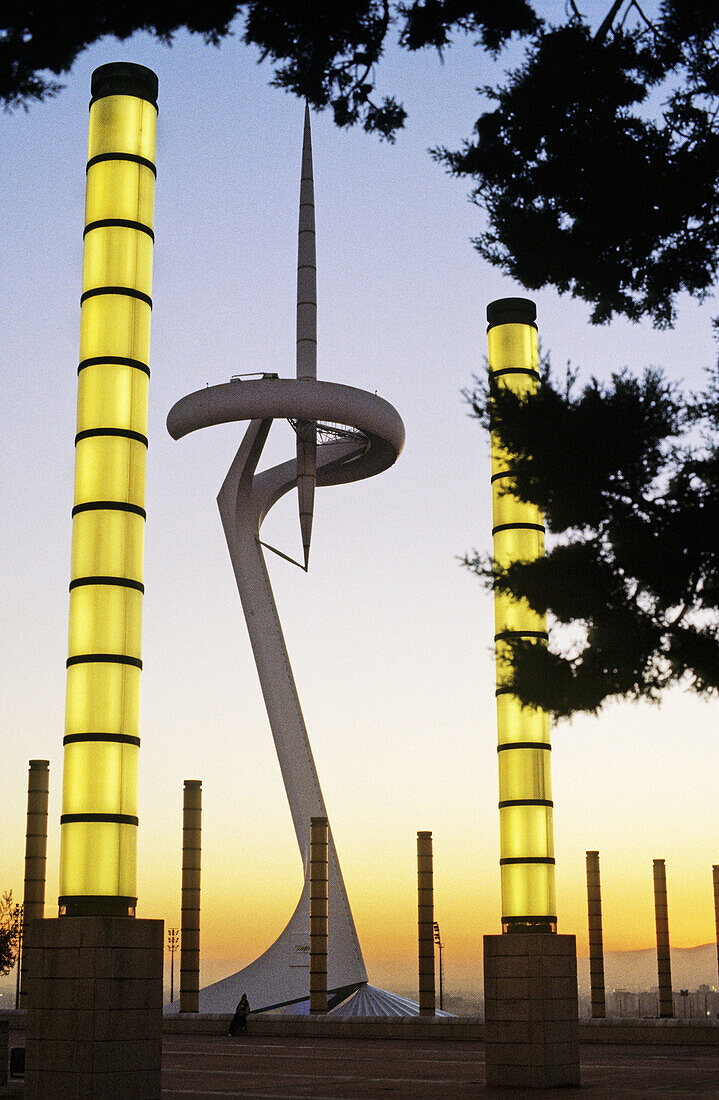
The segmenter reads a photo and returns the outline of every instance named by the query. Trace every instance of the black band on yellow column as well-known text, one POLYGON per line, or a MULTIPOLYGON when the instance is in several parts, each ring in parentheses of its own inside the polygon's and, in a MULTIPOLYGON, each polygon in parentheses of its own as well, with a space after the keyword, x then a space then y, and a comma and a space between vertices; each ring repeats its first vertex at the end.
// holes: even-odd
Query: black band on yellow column
POLYGON ((544 799, 533 799, 515 799, 499 801, 498 805, 499 809, 521 806, 538 806, 553 807, 553 801, 544 799))
POLYGON ((119 152, 106 152, 97 155, 88 160, 86 167, 86 172, 97 163, 108 161, 125 161, 138 164, 151 170, 154 176, 157 177, 157 172, 155 164, 151 161, 139 155, 135 154, 119 152))
POLYGON ((140 738, 136 736, 127 734, 93 733, 81 733, 65 735, 63 739, 63 745, 84 742, 105 742, 134 745, 139 748, 141 743, 140 738))
POLYGON ((140 443, 147 447, 148 443, 147 436, 129 429, 116 428, 113 427, 109 428, 96 428, 83 430, 76 434, 75 440, 75 444, 84 439, 95 437, 117 437, 129 439, 140 443))
POLYGON ((61 824, 78 823, 106 823, 121 824, 137 826, 139 821, 138 816, 120 814, 102 813, 68 813, 66 814, 61 814, 61 824))
POLYGON ((495 326, 503 324, 525 324, 530 325, 536 329, 536 304, 529 299, 513 297, 495 300, 487 305, 487 311, 488 331, 495 326))
POLYGON ((60 916, 99 916, 134 917, 137 903, 137 897, 106 895, 61 895, 58 900, 60 916))
POLYGON ((98 365, 119 365, 128 366, 141 371, 150 377, 150 369, 148 365, 136 359, 126 357, 109 355, 107 356, 99 356, 87 358, 81 361, 77 370, 78 374, 87 367, 98 365))
POLYGON ((515 530, 536 530, 545 533, 545 528, 544 524, 525 522, 512 522, 498 525, 492 528, 492 536, 502 531, 515 530))
POLYGON ((516 749, 537 749, 551 751, 551 744, 547 742, 542 742, 524 741, 522 742, 516 742, 504 743, 497 746, 498 752, 516 749))
POLYGON ((502 918, 503 933, 556 933, 557 916, 553 914, 544 916, 530 915, 507 916, 502 918))
POLYGON ((523 375, 528 376, 538 381, 540 378, 539 372, 531 368, 515 367, 493 370, 490 368, 489 380, 490 378, 490 383, 494 380, 507 375, 523 375))
POLYGON ((66 663, 66 667, 69 668, 75 665, 85 663, 114 663, 133 666, 141 670, 143 666, 141 659, 129 655, 121 654, 98 653, 92 654, 81 654, 68 657, 66 663))
POLYGON ((502 640, 526 638, 535 638, 548 640, 548 633, 545 631, 521 630, 507 630, 499 633, 494 636, 494 641, 502 640))
POLYGON ((130 512, 138 515, 146 520, 146 510, 140 506, 125 502, 110 501, 102 500, 85 502, 74 506, 71 513, 72 517, 82 512, 96 510, 117 510, 130 512))
POLYGON ((128 296, 144 302, 152 308, 152 300, 150 296, 141 291, 134 288, 119 286, 103 286, 86 290, 81 296, 80 301, 81 305, 90 298, 103 295, 113 295, 128 296))
POLYGON ((88 223, 85 227, 83 233, 83 239, 90 232, 94 230, 106 228, 126 228, 142 232, 149 236, 154 243, 155 237, 153 229, 142 222, 116 218, 98 220, 88 223))
POLYGON ((528 856, 526 857, 508 857, 500 858, 499 862, 500 866, 523 864, 545 864, 554 865, 555 861, 554 857, 538 857, 528 856))
POLYGON ((109 576, 87 576, 73 579, 69 585, 69 591, 82 586, 89 585, 110 585, 126 587, 136 590, 144 594, 145 589, 143 583, 134 579, 109 576))
POLYGON ((143 99, 157 107, 158 87, 158 76, 147 67, 132 62, 113 62, 101 66, 94 70, 91 80, 91 105, 103 97, 114 95, 128 95, 143 99))

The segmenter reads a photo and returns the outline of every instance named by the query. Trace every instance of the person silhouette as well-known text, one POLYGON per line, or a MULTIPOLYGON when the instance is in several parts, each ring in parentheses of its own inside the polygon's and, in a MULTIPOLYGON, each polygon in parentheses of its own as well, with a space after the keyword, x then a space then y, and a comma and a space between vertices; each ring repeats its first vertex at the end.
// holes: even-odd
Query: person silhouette
POLYGON ((228 1036, 233 1036, 237 1035, 238 1031, 246 1031, 247 1023, 247 1018, 250 1011, 250 1005, 247 997, 244 993, 238 1003, 228 1031, 228 1036))

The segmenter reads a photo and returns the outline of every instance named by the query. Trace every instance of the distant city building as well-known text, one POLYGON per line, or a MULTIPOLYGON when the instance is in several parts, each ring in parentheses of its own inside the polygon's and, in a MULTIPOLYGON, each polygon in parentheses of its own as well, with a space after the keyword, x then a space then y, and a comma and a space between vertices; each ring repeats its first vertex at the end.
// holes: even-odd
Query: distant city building
MULTIPOLYGON (((639 1018, 650 1019, 659 1017, 658 987, 653 989, 637 992, 624 990, 608 989, 606 995, 607 1016, 611 1018, 639 1018)), ((702 985, 696 990, 675 990, 673 994, 673 1011, 675 1019, 719 1019, 719 991, 706 985, 702 985)), ((588 996, 581 996, 580 1001, 580 1017, 589 1018, 591 1014, 591 1004, 588 996)))

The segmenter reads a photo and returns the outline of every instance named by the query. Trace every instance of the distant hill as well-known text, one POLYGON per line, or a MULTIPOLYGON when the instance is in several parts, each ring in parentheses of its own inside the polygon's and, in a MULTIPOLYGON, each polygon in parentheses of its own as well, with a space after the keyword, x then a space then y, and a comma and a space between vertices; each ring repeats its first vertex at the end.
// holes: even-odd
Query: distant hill
MULTIPOLYGON (((656 948, 642 950, 611 952, 605 952, 605 986, 607 990, 618 989, 634 992, 650 990, 657 986, 657 971, 656 948)), ((717 955, 716 944, 711 943, 689 948, 671 948, 672 987, 676 990, 683 988, 693 991, 703 984, 715 989, 718 987, 717 955)), ((585 991, 589 989, 589 960, 580 958, 578 962, 578 975, 580 990, 585 991)))
MULTIPOLYGON (((605 986, 607 991, 621 990, 633 993, 648 992, 658 987, 656 948, 648 948, 642 950, 605 952, 605 986)), ((719 989, 716 943, 710 943, 688 948, 671 948, 672 985, 674 990, 687 989, 692 992, 705 985, 714 990, 719 989)), ((471 971, 447 966, 445 973, 445 993, 452 997, 464 997, 467 1001, 476 1002, 483 1000, 483 980, 481 964, 471 971)), ((589 995, 589 959, 581 957, 577 959, 579 992, 585 997, 589 995)), ((417 999, 417 988, 410 983, 394 983, 388 978, 388 988, 412 999, 417 999)), ((451 1011, 463 1013, 464 1009, 455 1006, 451 1011)))

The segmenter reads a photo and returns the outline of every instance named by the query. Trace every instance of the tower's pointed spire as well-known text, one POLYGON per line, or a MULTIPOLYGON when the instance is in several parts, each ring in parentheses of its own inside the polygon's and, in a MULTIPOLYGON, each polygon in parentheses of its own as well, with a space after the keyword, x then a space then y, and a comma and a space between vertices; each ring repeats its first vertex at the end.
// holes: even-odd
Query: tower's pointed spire
MULTIPOLYGON (((306 102, 305 107, 299 214, 297 282, 297 329, 296 374, 298 379, 317 379, 317 307, 314 190, 309 106, 306 102)), ((308 565, 313 515, 316 472, 316 424, 312 421, 299 421, 297 425, 297 478, 299 513, 305 569, 308 565)))
POLYGON ((317 307, 314 187, 309 106, 305 104, 299 214, 297 282, 297 345, 296 372, 298 378, 317 378, 317 307))

